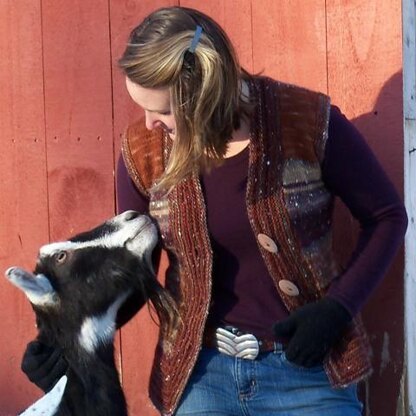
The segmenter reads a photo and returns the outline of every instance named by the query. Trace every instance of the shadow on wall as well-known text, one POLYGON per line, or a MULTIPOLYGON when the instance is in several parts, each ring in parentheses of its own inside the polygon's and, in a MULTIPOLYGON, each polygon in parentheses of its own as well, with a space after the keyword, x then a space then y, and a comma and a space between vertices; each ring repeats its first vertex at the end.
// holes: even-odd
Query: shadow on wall
POLYGON ((403 100, 403 88, 402 71, 399 71, 386 81, 378 96, 372 111, 364 114, 352 120, 353 124, 361 131, 368 141, 389 176, 395 184, 400 193, 403 187, 403 100))
MULTIPOLYGON (((403 117, 402 94, 402 71, 399 71, 386 81, 375 102, 373 109, 369 112, 350 120, 364 136, 389 177, 395 185, 400 195, 402 195, 403 185, 403 126, 402 121, 403 117)), ((359 228, 358 226, 345 207, 340 202, 336 208, 336 212, 335 247, 339 258, 342 264, 345 264, 354 245, 359 228)))
MULTIPOLYGON (((374 372, 365 389, 360 394, 366 405, 366 414, 389 416, 395 416, 400 389, 400 383, 403 367, 404 344, 403 335, 404 318, 403 313, 403 269, 404 265, 403 253, 401 249, 385 278, 364 309, 363 314, 365 324, 368 330, 373 351, 372 361, 374 366, 374 372)), ((364 136, 389 177, 395 185, 399 193, 403 195, 403 117, 402 94, 402 70, 387 80, 380 92, 371 111, 351 120, 364 136)), ((354 246, 358 233, 359 227, 342 203, 337 202, 335 216, 334 246, 341 264, 345 264, 354 246)))

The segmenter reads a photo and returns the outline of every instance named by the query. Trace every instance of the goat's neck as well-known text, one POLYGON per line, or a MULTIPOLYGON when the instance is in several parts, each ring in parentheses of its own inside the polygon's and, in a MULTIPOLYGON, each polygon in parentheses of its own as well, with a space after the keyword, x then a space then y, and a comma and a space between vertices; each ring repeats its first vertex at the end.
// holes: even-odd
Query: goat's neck
POLYGON ((87 354, 83 351, 78 350, 74 350, 66 355, 69 365, 69 369, 67 373, 68 381, 66 389, 60 409, 56 416, 72 415, 83 416, 126 416, 127 414, 125 398, 121 388, 118 374, 114 362, 114 349, 112 344, 100 346, 94 354, 87 354))

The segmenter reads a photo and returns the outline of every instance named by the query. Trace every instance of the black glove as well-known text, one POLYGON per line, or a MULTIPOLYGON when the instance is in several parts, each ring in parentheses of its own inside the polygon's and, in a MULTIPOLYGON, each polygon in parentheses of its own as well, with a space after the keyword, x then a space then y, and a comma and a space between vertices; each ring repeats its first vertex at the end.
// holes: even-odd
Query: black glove
POLYGON ((316 302, 304 305, 295 311, 285 320, 274 325, 273 329, 276 336, 281 337, 288 338, 289 342, 285 351, 286 357, 290 362, 303 367, 312 367, 322 364, 326 355, 334 344, 338 341, 351 320, 349 312, 338 302, 330 298, 324 298, 316 302))
POLYGON ((65 374, 68 367, 68 364, 64 358, 61 349, 58 347, 50 347, 36 340, 28 344, 24 353, 21 366, 22 371, 26 374, 30 381, 46 392, 52 389, 59 379, 65 374))

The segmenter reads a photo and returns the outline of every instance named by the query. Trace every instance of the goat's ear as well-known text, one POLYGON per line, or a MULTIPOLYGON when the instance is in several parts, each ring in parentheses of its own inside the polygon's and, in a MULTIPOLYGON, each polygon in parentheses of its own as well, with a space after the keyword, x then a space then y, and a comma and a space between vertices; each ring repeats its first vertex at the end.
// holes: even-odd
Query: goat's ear
POLYGON ((57 305, 59 299, 57 294, 46 275, 40 274, 36 275, 18 267, 12 267, 5 272, 5 276, 9 279, 10 282, 23 291, 31 303, 37 306, 46 307, 57 305))

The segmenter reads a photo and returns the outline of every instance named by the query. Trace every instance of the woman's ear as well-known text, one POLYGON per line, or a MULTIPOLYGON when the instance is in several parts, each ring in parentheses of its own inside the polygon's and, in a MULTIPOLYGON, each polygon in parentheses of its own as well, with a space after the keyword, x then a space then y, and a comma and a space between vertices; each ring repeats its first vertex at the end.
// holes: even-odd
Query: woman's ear
POLYGON ((6 278, 14 285, 24 292, 31 303, 40 307, 48 307, 55 306, 59 300, 59 296, 51 284, 47 276, 43 274, 38 274, 36 275, 18 267, 12 267, 5 271, 6 278))

